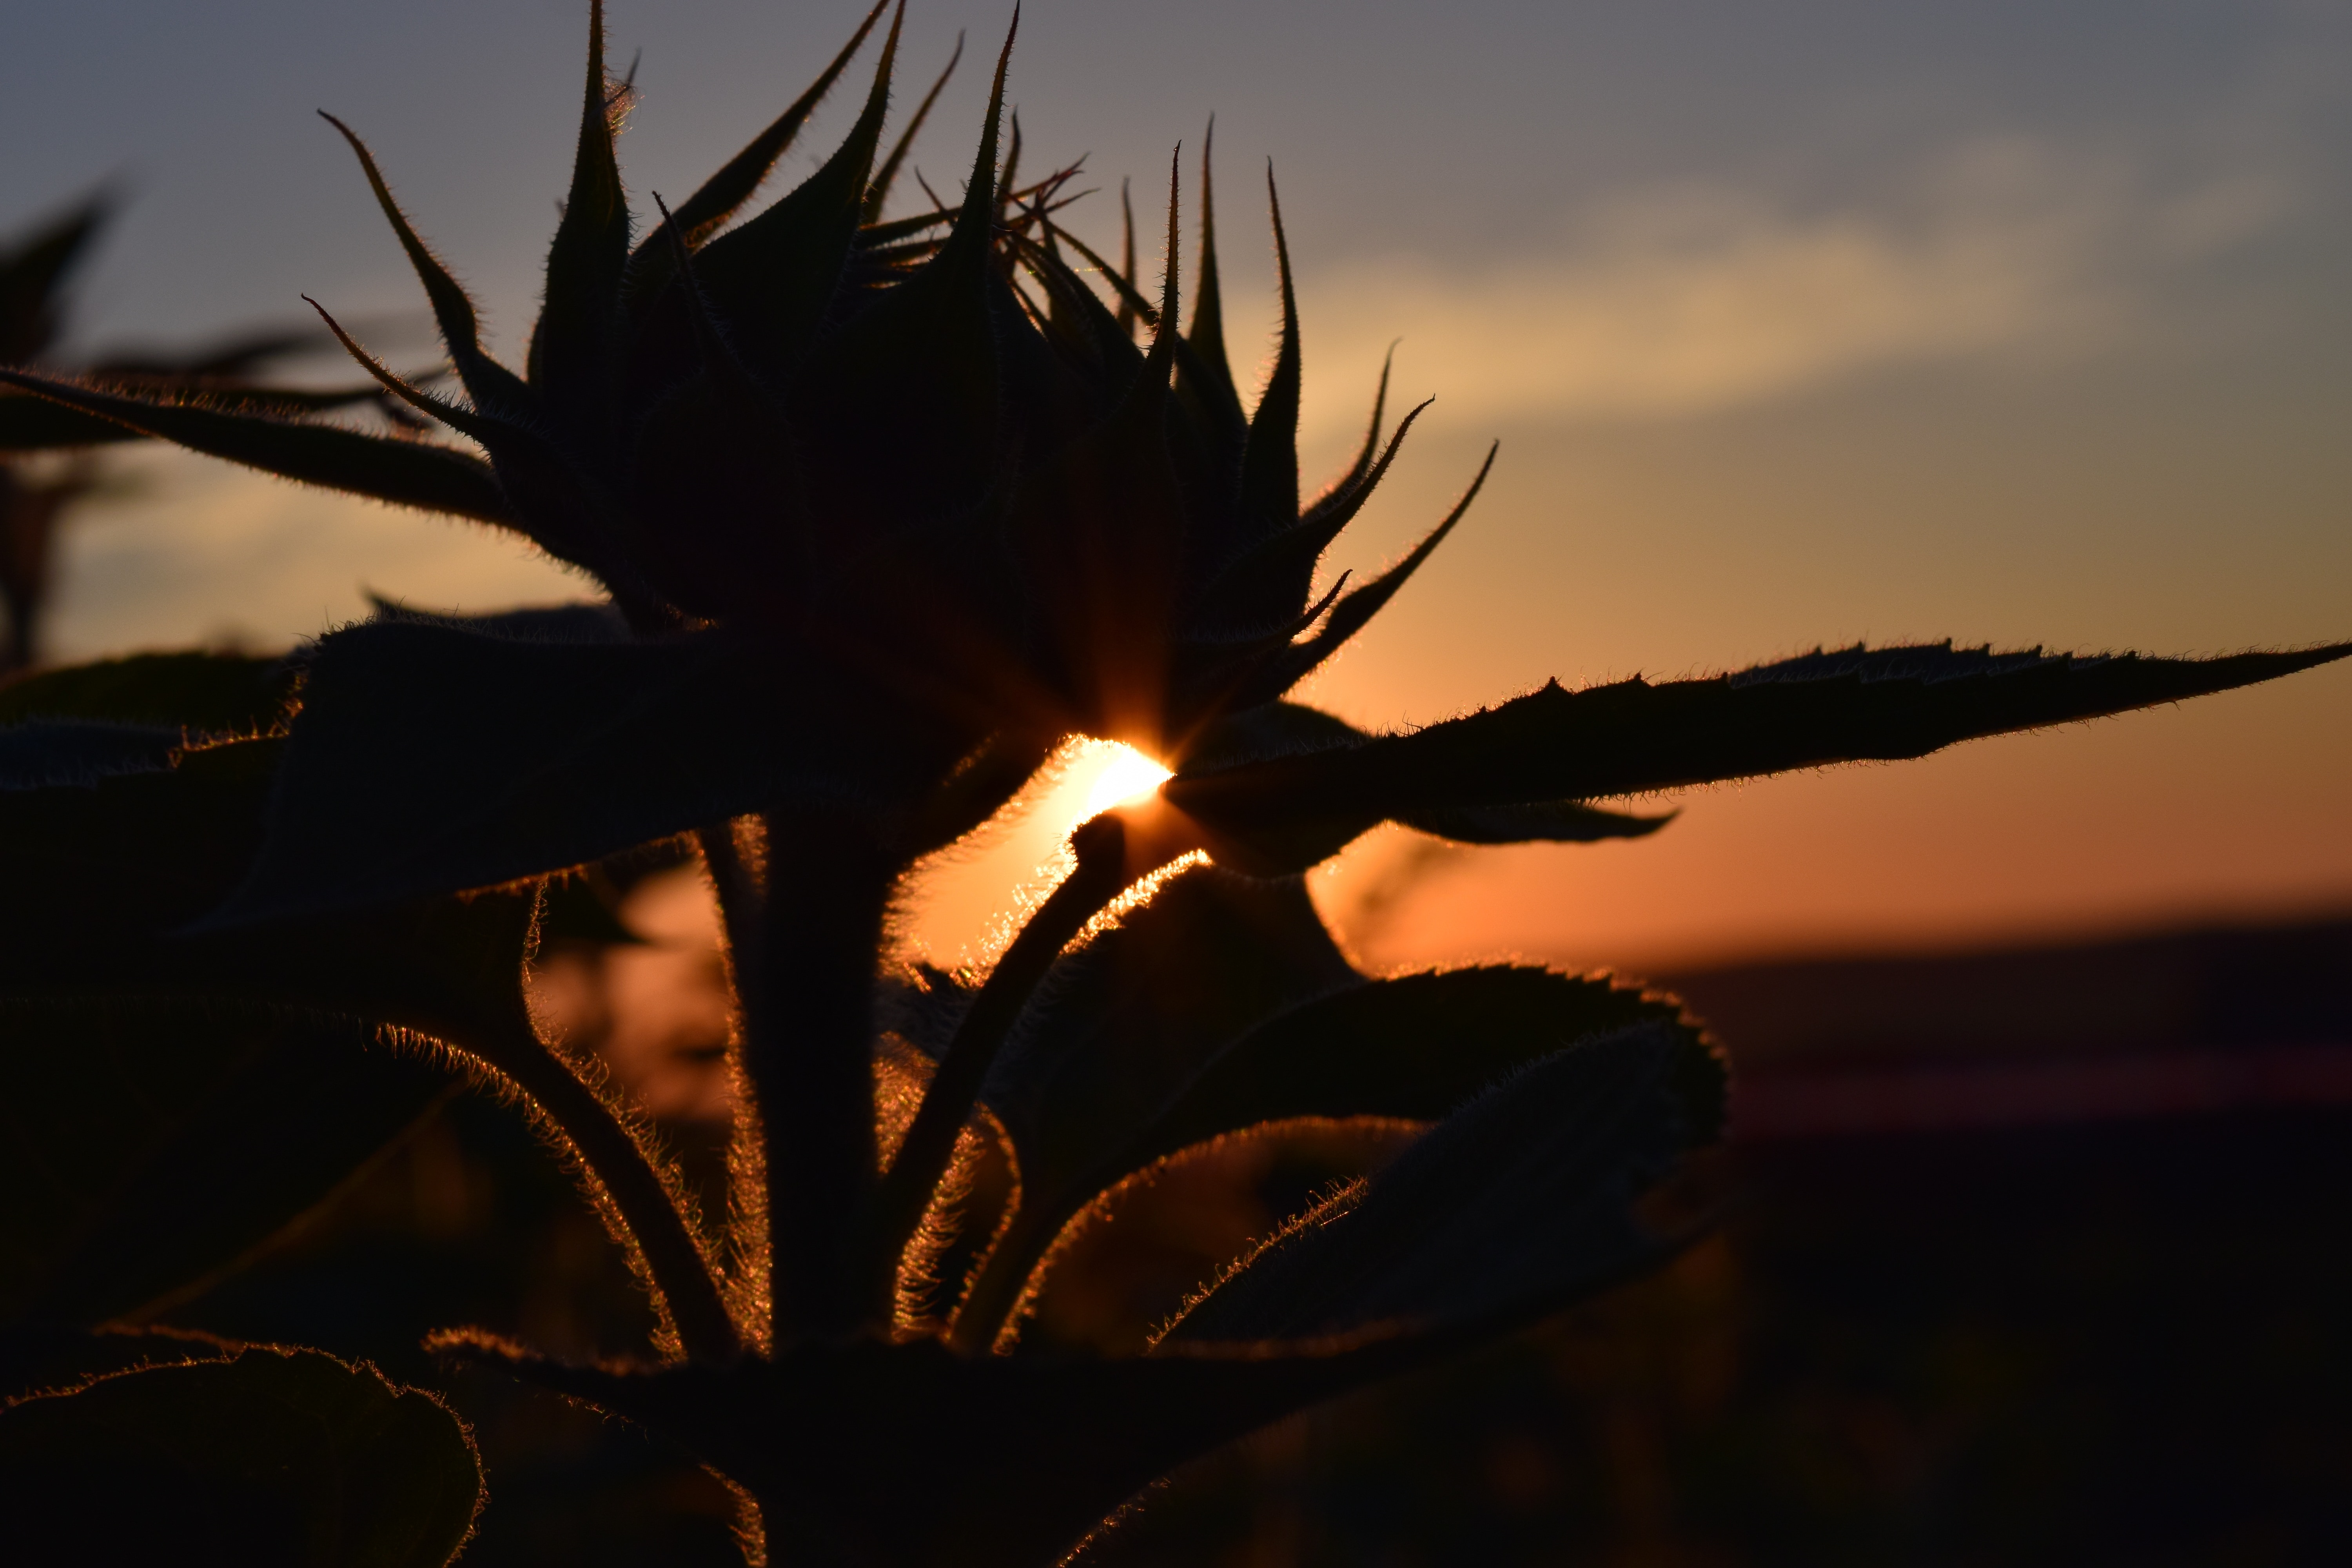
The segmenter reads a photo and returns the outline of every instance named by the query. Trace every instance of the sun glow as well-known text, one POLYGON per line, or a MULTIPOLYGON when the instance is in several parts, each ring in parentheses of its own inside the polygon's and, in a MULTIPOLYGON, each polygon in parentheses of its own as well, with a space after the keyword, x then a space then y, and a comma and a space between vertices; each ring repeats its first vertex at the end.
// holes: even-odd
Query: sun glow
POLYGON ((1087 748, 1095 754, 1082 757, 1074 764, 1073 773, 1092 768, 1096 772, 1086 795, 1084 808, 1072 821, 1083 821, 1109 808, 1146 799, 1172 775, 1171 772, 1133 748, 1118 742, 1089 742, 1087 748))
POLYGON ((1133 747, 1104 739, 1074 737, 1065 742, 1028 787, 989 823, 919 867, 903 891, 898 935, 905 953, 943 963, 984 965, 999 954, 1013 932, 1073 866, 1066 842, 1074 827, 1106 810, 1143 800, 1171 774, 1133 747))

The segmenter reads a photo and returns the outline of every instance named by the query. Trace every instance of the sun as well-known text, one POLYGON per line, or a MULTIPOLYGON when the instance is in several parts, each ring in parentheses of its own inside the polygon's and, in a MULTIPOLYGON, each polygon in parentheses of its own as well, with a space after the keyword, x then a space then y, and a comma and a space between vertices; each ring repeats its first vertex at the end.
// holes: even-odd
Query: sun
POLYGON ((1093 772, 1083 808, 1075 820, 1084 821, 1109 808, 1146 798, 1173 773, 1130 746, 1117 742, 1097 741, 1087 742, 1085 751, 1073 765, 1073 773, 1093 772))

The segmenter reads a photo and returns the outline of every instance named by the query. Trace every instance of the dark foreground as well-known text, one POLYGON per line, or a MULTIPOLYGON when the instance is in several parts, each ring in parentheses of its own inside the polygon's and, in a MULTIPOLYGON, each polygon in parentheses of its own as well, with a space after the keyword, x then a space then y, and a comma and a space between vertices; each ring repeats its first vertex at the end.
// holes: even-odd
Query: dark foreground
MULTIPOLYGON (((1298 1418, 1190 1470, 1096 1547, 1105 1568, 1424 1564, 2336 1564, 2352 1554, 2352 921, 1969 958, 1753 966, 1673 981, 1733 1047, 1746 1107, 1724 1227, 1666 1271, 1483 1356, 1298 1418)), ((285 1252, 173 1317, 241 1338, 299 1340, 375 1359, 396 1378, 442 1384, 414 1347, 425 1329, 474 1321, 583 1353, 627 1352, 644 1331, 617 1259, 503 1111, 460 1101, 285 1252)), ((467 1563, 734 1562, 726 1495, 675 1453, 544 1397, 468 1379, 448 1386, 482 1441, 494 1498, 467 1563)), ((1195 1270, 1150 1257, 1216 1247, 1173 1185, 1164 1211, 1132 1215, 1090 1298, 1049 1306, 1037 1334, 1100 1339, 1195 1270)), ((1217 1223, 1244 1232, 1317 1173, 1282 1166, 1247 1171, 1217 1223)))

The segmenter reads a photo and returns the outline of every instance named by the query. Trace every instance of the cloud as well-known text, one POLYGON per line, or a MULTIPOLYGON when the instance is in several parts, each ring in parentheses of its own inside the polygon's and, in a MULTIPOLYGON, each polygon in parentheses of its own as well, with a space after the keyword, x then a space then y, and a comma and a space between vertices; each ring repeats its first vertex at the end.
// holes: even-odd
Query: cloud
POLYGON ((1706 186, 1653 191, 1613 201, 1571 226, 1549 250, 1475 270, 1442 270, 1414 257, 1381 258, 1324 274, 1302 290, 1312 377, 1307 416, 1311 434, 1351 425, 1389 340, 1405 338, 1399 390, 1437 395, 1449 419, 1680 417, 1779 397, 1887 365, 2088 351, 2146 327, 2141 300, 2153 275, 2210 257, 2275 224, 2291 202, 2282 176, 2241 169, 2168 188, 2126 158, 2063 153, 2020 137, 1976 142, 1918 173, 1885 198, 1821 211, 1706 186))

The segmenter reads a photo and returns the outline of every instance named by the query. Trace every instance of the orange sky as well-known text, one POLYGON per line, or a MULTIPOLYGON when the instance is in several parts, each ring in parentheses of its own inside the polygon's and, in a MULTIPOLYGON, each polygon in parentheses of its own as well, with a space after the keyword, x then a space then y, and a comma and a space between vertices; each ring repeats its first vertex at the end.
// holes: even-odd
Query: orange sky
MULTIPOLYGON (((1013 79, 1032 147, 1116 175, 1152 168, 1213 109, 1224 170, 1228 334, 1237 365, 1256 363, 1273 319, 1255 160, 1281 168, 1306 331, 1307 471, 1336 468, 1392 337, 1400 395, 1440 399, 1330 570, 1374 568, 1442 513, 1491 437, 1504 440, 1495 479, 1463 529, 1312 695, 1360 724, 1421 722, 1541 683, 1719 670, 1835 641, 1936 638, 2184 654, 2352 637, 2352 13, 2252 0, 1939 8, 1463 5, 1202 4, 1177 39, 1154 5, 1034 0, 1013 79)), ((2352 671, 2338 669, 2059 734, 1982 742, 1924 763, 1781 779, 1688 796, 1675 825, 1642 844, 1479 852, 1429 860, 1377 918, 1358 912, 1402 841, 1368 842, 1318 883, 1378 963, 1517 952, 1639 968, 1816 946, 1910 946, 2352 903, 2352 671)), ((173 336, 295 309, 305 289, 352 315, 415 308, 414 285, 314 104, 331 101, 372 135, 404 198, 509 333, 529 319, 576 83, 576 6, 320 8, 278 0, 194 16, 149 0, 97 0, 30 16, 12 52, 43 64, 0 100, 1 227, 112 171, 131 170, 135 200, 84 301, 81 339, 173 336), (465 52, 433 46, 436 25, 462 26, 465 52)), ((579 591, 504 539, 154 454, 122 465, 138 491, 68 538, 58 651, 75 656, 230 635, 277 647, 360 614, 362 588, 475 610, 579 591)), ((736 146, 860 7, 614 0, 619 55, 644 44, 643 101, 623 151, 634 190, 676 194, 736 146)), ((910 23, 911 58, 943 56, 957 26, 992 32, 1000 16, 956 8, 910 23)), ((981 84, 964 79, 943 100, 933 174, 957 162, 981 84)), ((968 903, 913 922, 936 948, 967 942, 987 915, 968 903)))

